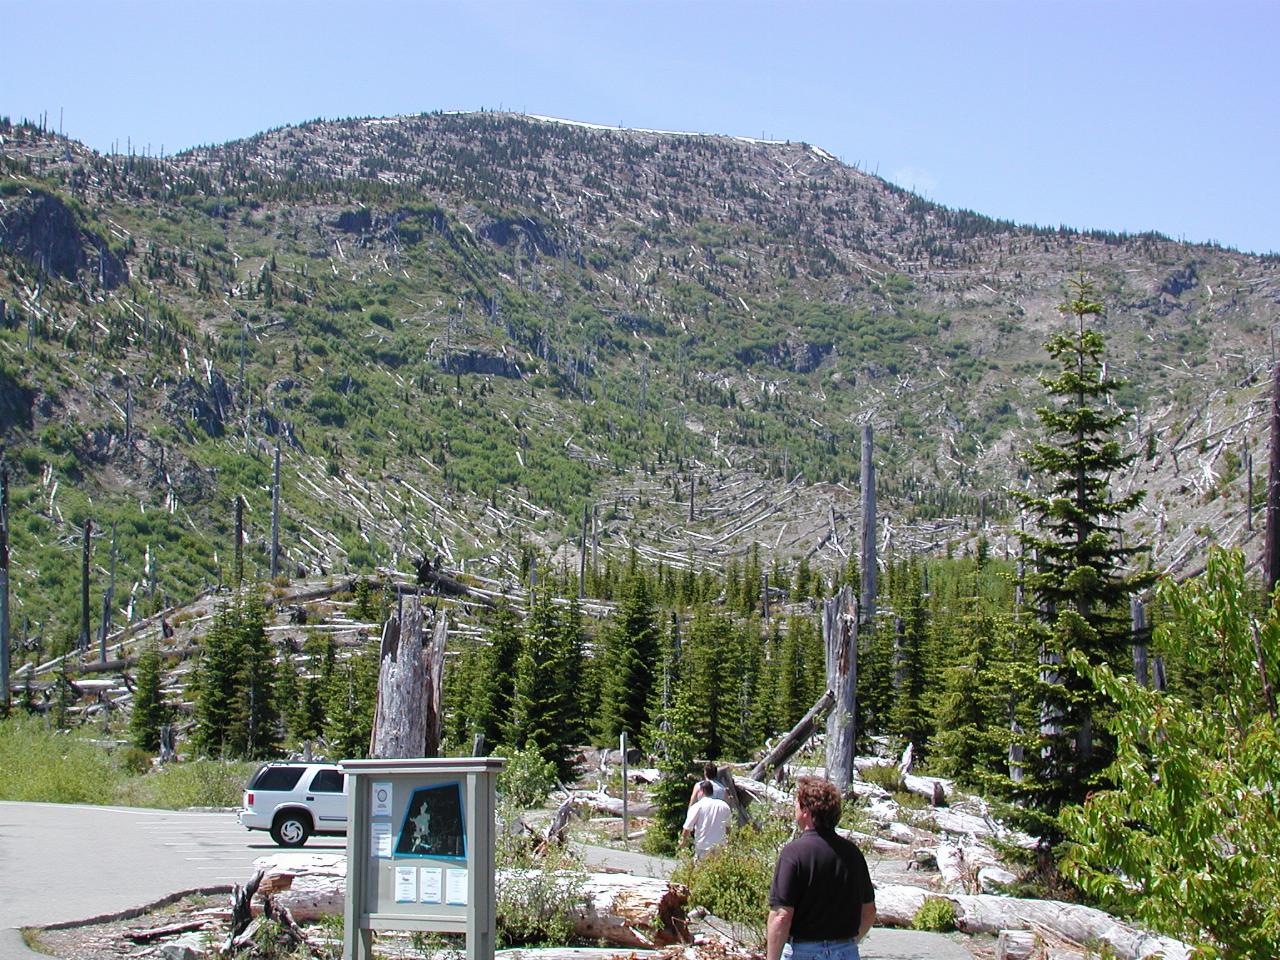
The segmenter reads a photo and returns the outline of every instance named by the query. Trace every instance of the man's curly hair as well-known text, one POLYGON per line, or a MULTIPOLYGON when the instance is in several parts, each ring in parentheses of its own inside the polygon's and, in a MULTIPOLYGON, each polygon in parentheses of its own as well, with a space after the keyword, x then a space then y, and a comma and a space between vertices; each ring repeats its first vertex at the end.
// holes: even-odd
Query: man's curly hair
POLYGON ((797 779, 796 799, 801 809, 810 814, 816 829, 829 831, 834 829, 840 820, 842 807, 840 792, 835 785, 828 780, 815 777, 804 776, 797 779))

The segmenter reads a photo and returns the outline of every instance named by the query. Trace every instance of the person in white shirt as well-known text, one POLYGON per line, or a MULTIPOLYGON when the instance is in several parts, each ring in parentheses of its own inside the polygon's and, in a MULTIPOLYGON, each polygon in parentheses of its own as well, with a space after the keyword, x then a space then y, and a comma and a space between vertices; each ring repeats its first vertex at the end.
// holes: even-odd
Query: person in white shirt
POLYGON ((713 850, 725 842, 730 814, 730 806, 724 801, 713 797, 712 781, 704 780, 696 787, 701 793, 701 798, 689 808, 682 832, 681 845, 692 838, 694 846, 695 859, 701 860, 713 850))
POLYGON ((703 782, 710 782, 713 790, 712 795, 715 799, 726 800, 724 785, 719 782, 719 771, 715 764, 707 762, 704 766, 704 781, 695 783, 691 791, 688 806, 693 806, 702 796, 701 790, 703 782))

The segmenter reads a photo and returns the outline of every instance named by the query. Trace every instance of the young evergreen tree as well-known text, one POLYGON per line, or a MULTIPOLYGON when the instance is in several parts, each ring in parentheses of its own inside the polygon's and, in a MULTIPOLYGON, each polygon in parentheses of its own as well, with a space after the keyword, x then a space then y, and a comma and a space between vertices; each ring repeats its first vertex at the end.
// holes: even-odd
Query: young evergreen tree
POLYGON ((203 649, 195 671, 194 684, 194 721, 192 743, 197 752, 210 757, 234 757, 238 755, 233 737, 233 728, 241 714, 242 706, 240 698, 239 677, 242 664, 242 635, 240 629, 240 606, 238 602, 227 602, 217 610, 212 624, 202 640, 203 649))
POLYGON ((345 662, 336 666, 331 675, 326 699, 327 713, 324 734, 329 754, 336 759, 356 759, 366 757, 370 747, 377 694, 380 640, 374 637, 358 652, 345 662))
POLYGON ((278 671, 275 661, 275 651, 265 631, 265 607, 260 597, 249 596, 240 603, 238 625, 241 662, 237 677, 239 690, 239 707, 237 719, 231 730, 231 739, 237 755, 249 759, 265 759, 277 754, 280 743, 280 719, 275 688, 278 671))
POLYGON ((1059 367, 1055 376, 1041 378, 1051 402, 1037 411, 1046 438, 1034 444, 1026 457, 1040 490, 1017 495, 1038 526, 1021 536, 1027 555, 1035 558, 1024 581, 1036 605, 1044 667, 1034 698, 1043 711, 1039 736, 1027 754, 1034 767, 1027 798, 1046 813, 1055 814, 1064 803, 1081 802, 1114 755, 1109 737, 1101 737, 1096 715, 1103 702, 1078 672, 1063 665, 1069 653, 1078 652, 1091 664, 1118 664, 1129 655, 1128 597, 1154 583, 1154 574, 1131 572, 1135 562, 1147 549, 1143 546, 1121 547, 1120 519, 1144 499, 1141 490, 1119 498, 1112 497, 1111 478, 1131 462, 1115 435, 1126 417, 1115 409, 1113 396, 1122 383, 1109 377, 1103 360, 1104 338, 1087 324, 1104 313, 1089 279, 1080 276, 1070 282, 1067 300, 1060 309, 1074 321, 1075 330, 1054 336, 1045 347, 1059 367))
POLYGON ((517 662, 522 644, 521 630, 514 612, 505 601, 497 607, 488 635, 488 646, 472 647, 468 653, 468 682, 466 691, 460 691, 465 698, 466 738, 478 733, 484 734, 486 743, 493 745, 502 741, 504 730, 511 720, 517 662))
POLYGON ((173 708, 165 702, 161 689, 162 679, 161 672, 162 660, 154 644, 148 644, 139 656, 133 699, 133 707, 129 724, 130 740, 133 745, 147 751, 154 752, 159 749, 160 728, 172 720, 173 708))
POLYGON ((558 775, 564 778, 572 774, 570 758, 576 731, 577 712, 573 700, 573 686, 580 672, 580 664, 575 664, 576 650, 569 631, 565 630, 556 615, 548 590, 539 594, 531 611, 523 645, 516 663, 514 690, 510 720, 504 734, 504 741, 515 748, 535 748, 543 759, 556 765, 558 775))
POLYGON ((658 665, 659 633, 648 581, 641 570, 632 564, 622 587, 622 597, 612 622, 606 628, 600 666, 600 699, 598 731, 603 743, 615 743, 623 730, 637 736, 645 727, 648 706, 654 686, 654 668, 658 665))
POLYGON ((928 610, 923 596, 922 567, 914 560, 899 563, 890 584, 891 604, 895 614, 892 639, 892 672, 890 686, 892 693, 886 719, 886 732, 901 745, 912 744, 918 757, 922 757, 931 728, 926 699, 928 665, 925 656, 928 640, 928 610))

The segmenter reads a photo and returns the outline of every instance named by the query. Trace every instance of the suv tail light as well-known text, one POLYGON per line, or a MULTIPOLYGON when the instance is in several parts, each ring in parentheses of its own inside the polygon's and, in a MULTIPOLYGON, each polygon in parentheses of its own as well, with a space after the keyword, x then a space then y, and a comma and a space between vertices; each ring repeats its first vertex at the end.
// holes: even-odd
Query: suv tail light
POLYGON ((246 806, 250 808, 254 807, 254 795, 251 791, 246 794, 246 806))

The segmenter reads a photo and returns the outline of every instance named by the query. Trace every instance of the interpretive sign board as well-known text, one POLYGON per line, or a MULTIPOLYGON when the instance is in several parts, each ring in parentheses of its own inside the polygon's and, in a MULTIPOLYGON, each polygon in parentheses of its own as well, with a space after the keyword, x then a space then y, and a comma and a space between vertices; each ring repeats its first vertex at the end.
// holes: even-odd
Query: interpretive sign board
POLYGON ((344 960, 371 960, 372 930, 400 930, 466 933, 468 960, 492 960, 494 953, 494 804, 496 777, 506 762, 499 757, 344 761, 341 765, 349 780, 344 960))

